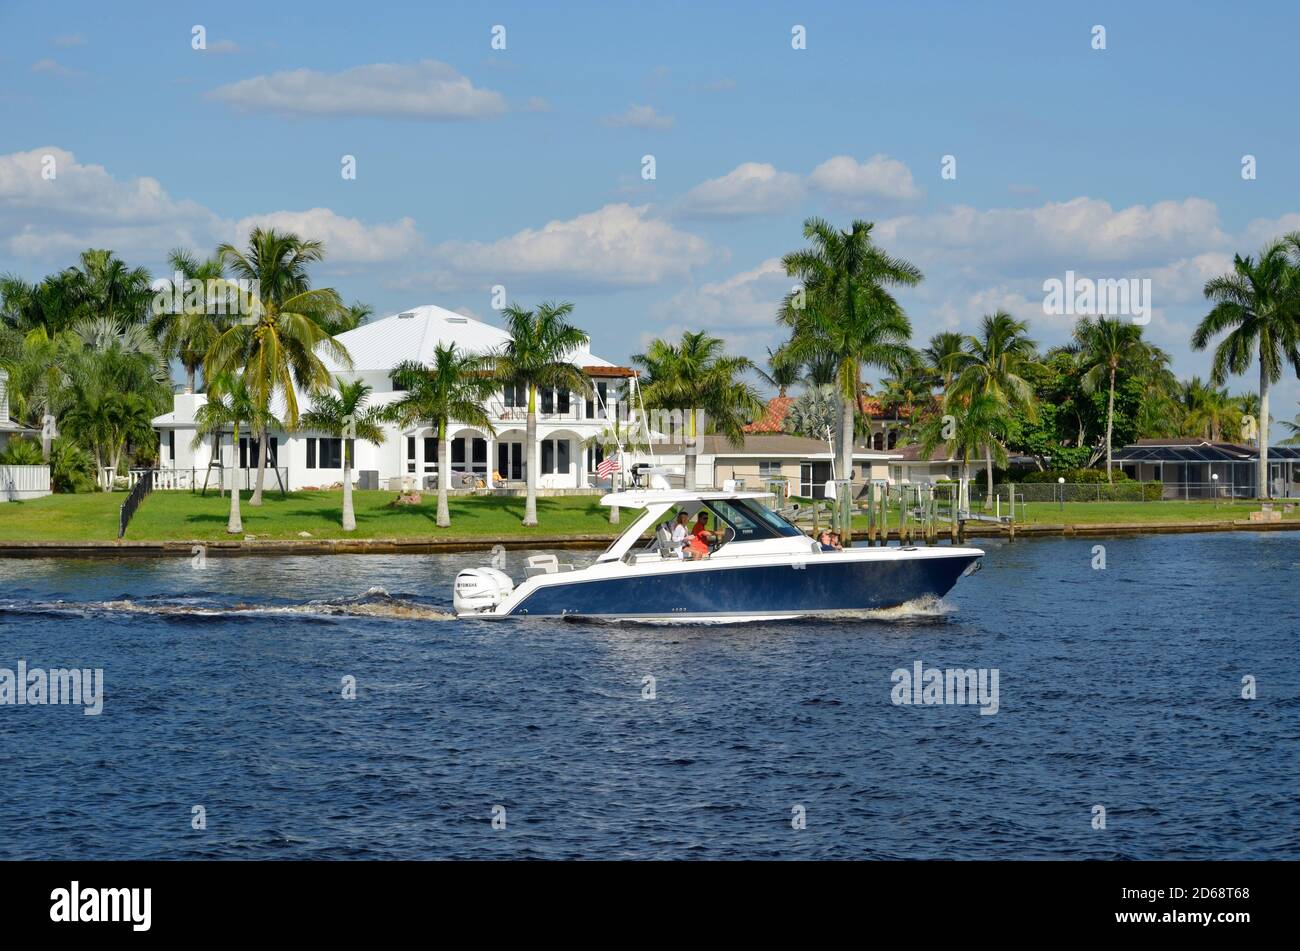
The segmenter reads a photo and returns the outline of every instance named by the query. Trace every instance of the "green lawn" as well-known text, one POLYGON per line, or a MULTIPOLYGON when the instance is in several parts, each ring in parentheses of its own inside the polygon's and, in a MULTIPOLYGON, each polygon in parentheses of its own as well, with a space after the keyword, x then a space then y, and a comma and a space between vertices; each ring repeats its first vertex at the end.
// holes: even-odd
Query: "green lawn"
MULTIPOLYGON (((243 492, 241 509, 244 533, 262 539, 295 539, 305 530, 315 538, 396 538, 413 539, 464 536, 499 538, 616 533, 596 495, 538 498, 538 527, 523 528, 524 498, 481 496, 450 499, 452 526, 446 530, 436 527, 436 494, 425 494, 419 506, 390 506, 397 494, 391 491, 354 491, 357 530, 348 534, 341 531, 341 492, 301 491, 282 498, 278 492, 266 492, 264 505, 256 509, 247 504, 251 493, 243 492)), ((0 504, 0 541, 67 541, 110 540, 116 539, 119 509, 126 496, 124 492, 69 495, 57 494, 40 499, 0 504)), ((230 501, 211 492, 205 497, 185 491, 156 491, 144 499, 128 529, 126 540, 217 540, 233 538, 225 533, 230 501)), ((630 523, 631 513, 623 513, 624 525, 630 523)))
MULTIPOLYGON (((466 536, 499 539, 570 535, 612 535, 616 530, 595 495, 538 498, 539 527, 522 528, 523 498, 487 496, 453 497, 450 502, 452 525, 448 530, 436 528, 436 495, 426 494, 420 506, 390 506, 396 494, 390 491, 358 491, 354 493, 358 527, 352 534, 341 530, 341 492, 303 491, 284 497, 269 491, 261 508, 249 506, 244 492, 242 510, 244 533, 262 539, 296 539, 305 530, 314 538, 395 538, 416 540, 466 536)), ((0 541, 70 542, 115 539, 123 492, 70 495, 55 495, 35 500, 0 504, 0 541)), ((1063 509, 1054 502, 1030 502, 1017 524, 1086 525, 1103 523, 1156 524, 1165 522, 1245 520, 1259 503, 1165 502, 1066 502, 1063 509)), ((145 498, 128 530, 126 540, 151 541, 231 539, 225 532, 229 501, 211 493, 204 497, 186 492, 158 491, 145 498)), ((858 515, 854 526, 865 533, 866 517, 858 515)), ((889 528, 896 529, 897 511, 890 511, 889 528)), ((1300 511, 1282 516, 1287 521, 1300 521, 1300 511)), ((629 524, 633 513, 624 511, 622 525, 629 524)))

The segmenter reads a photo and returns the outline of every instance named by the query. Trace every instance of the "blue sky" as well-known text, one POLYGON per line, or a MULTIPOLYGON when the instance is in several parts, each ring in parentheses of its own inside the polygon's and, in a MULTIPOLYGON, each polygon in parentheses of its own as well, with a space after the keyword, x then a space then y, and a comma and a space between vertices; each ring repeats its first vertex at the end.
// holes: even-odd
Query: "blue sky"
MULTIPOLYGON (((875 220, 881 244, 921 265, 927 280, 903 296, 921 341, 939 329, 974 330, 981 314, 1002 307, 1028 320, 1044 345, 1065 339, 1070 319, 1044 315, 1042 282, 1070 270, 1095 278, 1151 277, 1155 313, 1147 334, 1170 351, 1179 374, 1206 373, 1209 358, 1188 349, 1205 279, 1276 234, 1300 228, 1292 45, 1300 20, 1294 4, 1252 4, 1249 17, 1222 4, 842 3, 700 4, 312 4, 309 11, 233 1, 221 4, 3 4, 0 25, 0 269, 37 278, 95 244, 162 274, 166 250, 181 244, 204 250, 269 222, 324 238, 329 255, 317 278, 385 313, 431 301, 493 321, 491 286, 503 284, 510 300, 571 299, 597 353, 621 362, 653 336, 707 327, 753 357, 780 341, 771 314, 789 284, 774 261, 798 245, 804 216, 875 220), (1242 180, 1242 156, 1255 155, 1257 179, 1242 180), (55 156, 56 180, 40 178, 42 156, 55 156), (942 156, 956 157, 956 179, 940 178, 942 156), (341 177, 342 156, 356 156, 356 180, 341 177), (806 49, 791 48, 793 26, 806 27, 806 49), (655 156, 655 180, 642 179, 642 156, 655 156), (505 27, 505 50, 491 49, 493 26, 505 27), (193 26, 205 28, 206 50, 192 49, 193 26), (1106 50, 1092 49, 1095 25, 1105 27, 1106 50)), ((1292 378, 1275 390, 1274 416, 1293 418, 1300 389, 1292 378)))

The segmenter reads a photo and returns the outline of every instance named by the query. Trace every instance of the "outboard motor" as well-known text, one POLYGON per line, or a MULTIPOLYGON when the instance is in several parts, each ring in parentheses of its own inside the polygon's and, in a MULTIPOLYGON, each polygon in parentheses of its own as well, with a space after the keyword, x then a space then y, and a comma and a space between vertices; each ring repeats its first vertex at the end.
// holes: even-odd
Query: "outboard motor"
POLYGON ((483 567, 461 570, 455 578, 453 601, 456 613, 461 614, 479 613, 493 609, 500 604, 512 593, 514 585, 510 576, 495 568, 483 567))

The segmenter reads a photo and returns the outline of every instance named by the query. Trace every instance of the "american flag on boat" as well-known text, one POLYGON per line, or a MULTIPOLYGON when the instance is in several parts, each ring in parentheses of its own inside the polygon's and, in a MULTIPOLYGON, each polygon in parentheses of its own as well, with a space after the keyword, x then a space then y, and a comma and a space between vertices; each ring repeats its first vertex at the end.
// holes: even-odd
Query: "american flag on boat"
POLYGON ((599 463, 596 471, 598 477, 603 478, 607 477, 620 470, 619 456, 616 454, 608 457, 599 463))

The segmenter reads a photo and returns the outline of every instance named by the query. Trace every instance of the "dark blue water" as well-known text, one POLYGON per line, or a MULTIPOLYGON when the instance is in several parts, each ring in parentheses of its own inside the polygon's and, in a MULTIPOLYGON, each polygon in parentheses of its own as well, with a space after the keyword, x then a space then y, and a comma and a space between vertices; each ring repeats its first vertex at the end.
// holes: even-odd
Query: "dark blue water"
POLYGON ((1296 779, 1300 736, 1300 601, 1295 594, 1300 535, 1282 532, 988 544, 984 571, 962 581, 941 607, 863 619, 717 627, 647 627, 529 621, 511 624, 442 620, 455 570, 484 560, 477 555, 211 559, 199 570, 188 560, 0 561, 0 667, 103 667, 106 699, 98 718, 71 706, 0 706, 0 858, 495 858, 500 857, 901 858, 1300 858, 1300 804, 1296 779), (924 665, 999 670, 999 712, 985 716, 974 706, 896 706, 890 700, 892 670, 924 665), (1243 675, 1257 678, 1258 699, 1241 699, 1243 675), (1094 544, 1106 545, 1106 570, 1092 570, 1094 544), (190 828, 195 804, 206 809, 206 830, 190 828), (341 698, 343 677, 356 677, 357 699, 341 698), (1106 829, 1092 829, 1094 804, 1106 807, 1106 829), (657 699, 641 700, 644 677, 654 676, 657 699), (792 806, 806 811, 806 829, 792 829, 792 806), (491 826, 496 805, 505 807, 505 829, 491 826))

